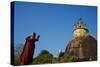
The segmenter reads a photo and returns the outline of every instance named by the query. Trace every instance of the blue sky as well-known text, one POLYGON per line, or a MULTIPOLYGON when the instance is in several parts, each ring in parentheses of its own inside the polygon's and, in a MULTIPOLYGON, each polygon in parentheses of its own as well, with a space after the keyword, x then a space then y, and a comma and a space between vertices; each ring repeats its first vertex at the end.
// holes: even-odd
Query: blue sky
POLYGON ((29 2, 15 2, 15 6, 14 21, 14 41, 15 45, 22 44, 26 43, 25 42, 25 38, 33 32, 35 32, 40 35, 40 39, 39 42, 36 43, 35 56, 39 54, 41 50, 45 49, 47 50, 55 56, 56 56, 59 49, 62 49, 60 50, 64 51, 68 43, 71 39, 72 37, 73 25, 78 22, 76 21, 81 17, 86 24, 89 30, 90 34, 94 35, 96 38, 97 34, 97 8, 94 6, 82 6, 76 5, 58 4, 39 3, 29 2))

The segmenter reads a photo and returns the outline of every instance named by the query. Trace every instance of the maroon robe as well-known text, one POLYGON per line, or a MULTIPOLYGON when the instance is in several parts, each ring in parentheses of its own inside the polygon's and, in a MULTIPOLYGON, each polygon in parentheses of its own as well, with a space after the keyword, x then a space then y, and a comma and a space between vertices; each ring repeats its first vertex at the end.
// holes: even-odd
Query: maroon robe
POLYGON ((23 65, 27 65, 32 63, 34 51, 35 49, 35 41, 36 41, 38 40, 34 38, 36 37, 31 38, 31 36, 28 36, 26 39, 26 41, 22 52, 20 56, 20 64, 23 65))

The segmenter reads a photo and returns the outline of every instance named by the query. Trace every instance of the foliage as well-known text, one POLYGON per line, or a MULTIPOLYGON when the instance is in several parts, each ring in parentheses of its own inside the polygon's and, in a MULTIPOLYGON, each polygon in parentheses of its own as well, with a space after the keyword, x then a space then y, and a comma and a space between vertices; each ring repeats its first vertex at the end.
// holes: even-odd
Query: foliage
POLYGON ((57 63, 70 62, 75 62, 79 59, 77 57, 66 54, 63 53, 65 52, 61 52, 58 57, 53 57, 53 55, 46 50, 42 50, 38 56, 33 59, 33 64, 40 64, 53 63, 57 63))
POLYGON ((75 56, 73 56, 66 54, 64 54, 63 58, 62 56, 60 61, 63 62, 75 62, 79 59, 75 56))
POLYGON ((70 55, 63 52, 60 52, 58 57, 57 58, 57 62, 61 63, 66 62, 74 62, 78 61, 78 58, 75 56, 70 55))
POLYGON ((14 65, 19 65, 19 58, 23 48, 23 45, 21 43, 20 45, 16 45, 14 48, 14 65))
MULTIPOLYGON (((39 55, 34 58, 33 59, 32 65, 33 64, 43 64, 54 63, 58 63, 69 62, 73 62, 77 61, 77 57, 66 54, 63 52, 59 53, 59 56, 58 57, 54 57, 50 52, 46 50, 42 50, 39 55)), ((17 45, 16 47, 15 45, 14 52, 14 61, 15 59, 14 64, 15 65, 19 65, 19 58, 23 48, 23 45, 17 45)))
POLYGON ((19 55, 17 53, 14 57, 14 65, 19 65, 19 55))
POLYGON ((33 64, 43 64, 48 63, 52 63, 52 59, 54 62, 53 55, 46 50, 42 50, 39 55, 35 58, 33 60, 33 64))
POLYGON ((55 57, 52 58, 52 63, 58 63, 57 60, 57 58, 55 57))

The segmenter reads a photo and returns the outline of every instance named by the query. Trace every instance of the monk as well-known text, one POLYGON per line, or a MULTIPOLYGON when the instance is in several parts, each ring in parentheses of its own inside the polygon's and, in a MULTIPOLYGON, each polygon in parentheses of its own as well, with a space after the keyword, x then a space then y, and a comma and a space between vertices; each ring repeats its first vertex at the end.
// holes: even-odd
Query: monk
POLYGON ((24 44, 23 50, 20 56, 20 64, 23 65, 28 65, 32 63, 33 59, 34 52, 35 48, 35 42, 38 41, 40 36, 38 35, 36 39, 36 33, 34 32, 33 31, 32 35, 28 36, 26 39, 25 46, 24 44))

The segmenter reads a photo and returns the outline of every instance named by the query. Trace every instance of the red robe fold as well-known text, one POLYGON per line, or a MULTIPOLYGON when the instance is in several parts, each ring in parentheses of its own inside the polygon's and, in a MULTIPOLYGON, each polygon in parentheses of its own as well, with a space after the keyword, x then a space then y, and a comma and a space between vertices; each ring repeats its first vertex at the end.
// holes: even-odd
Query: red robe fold
POLYGON ((35 38, 33 39, 30 38, 30 36, 26 38, 26 41, 22 52, 20 56, 20 64, 23 65, 27 65, 32 63, 34 51, 35 49, 35 40, 36 42, 35 38))

